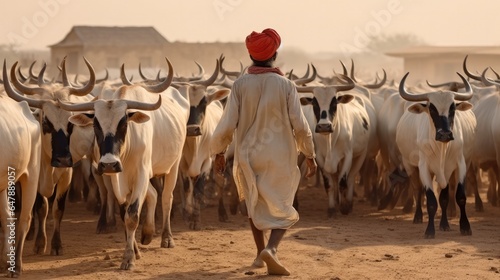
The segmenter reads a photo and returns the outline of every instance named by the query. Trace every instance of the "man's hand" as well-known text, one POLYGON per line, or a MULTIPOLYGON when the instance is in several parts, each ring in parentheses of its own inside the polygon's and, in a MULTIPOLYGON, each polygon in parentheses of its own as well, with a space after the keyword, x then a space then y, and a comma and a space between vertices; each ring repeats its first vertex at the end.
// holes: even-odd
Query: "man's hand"
POLYGON ((217 154, 215 159, 214 166, 215 170, 219 175, 223 176, 225 169, 225 158, 224 154, 217 154))
POLYGON ((317 166, 315 159, 313 158, 308 158, 307 157, 306 162, 308 169, 308 171, 306 175, 304 176, 307 178, 311 177, 316 174, 317 166))

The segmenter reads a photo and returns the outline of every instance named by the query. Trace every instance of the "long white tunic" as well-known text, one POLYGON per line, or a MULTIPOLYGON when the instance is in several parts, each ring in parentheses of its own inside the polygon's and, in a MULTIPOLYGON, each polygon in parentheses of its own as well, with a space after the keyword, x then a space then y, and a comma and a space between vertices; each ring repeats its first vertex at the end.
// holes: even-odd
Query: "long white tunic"
POLYGON ((292 206, 294 195, 297 189, 301 175, 297 163, 298 150, 308 157, 315 157, 314 146, 310 129, 302 111, 295 85, 287 79, 275 73, 264 74, 248 74, 235 81, 222 117, 213 135, 211 146, 212 154, 223 152, 235 137, 235 150, 233 172, 238 190, 241 199, 245 199, 249 216, 259 230, 289 228, 299 220, 298 212, 292 206))

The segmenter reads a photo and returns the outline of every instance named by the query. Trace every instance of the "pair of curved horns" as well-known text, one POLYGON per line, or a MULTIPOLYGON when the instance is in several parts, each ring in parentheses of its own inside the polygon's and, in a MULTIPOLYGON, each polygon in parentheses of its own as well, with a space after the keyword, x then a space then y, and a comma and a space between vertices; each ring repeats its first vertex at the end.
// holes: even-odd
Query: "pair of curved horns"
MULTIPOLYGON (((347 84, 335 85, 329 85, 325 87, 328 87, 334 88, 338 91, 347 91, 352 89, 356 86, 355 85, 354 81, 346 75, 341 74, 337 74, 337 78, 347 81, 347 84)), ((297 91, 300 92, 313 92, 313 90, 318 86, 297 86, 297 91)), ((324 87, 326 86, 322 86, 320 87, 324 87)))
MULTIPOLYGON (((151 93, 160 93, 164 91, 171 85, 173 78, 173 67, 171 63, 168 58, 165 57, 166 61, 168 65, 168 74, 166 78, 162 81, 159 83, 155 85, 150 85, 140 84, 140 86, 144 88, 146 90, 151 93)), ((129 86, 133 84, 128 80, 128 79, 125 74, 124 64, 122 64, 120 72, 120 77, 124 85, 128 85, 129 86)))
MULTIPOLYGON (((159 95, 157 102, 153 103, 147 103, 138 101, 128 100, 123 100, 127 105, 127 109, 143 110, 148 111, 152 111, 157 109, 161 106, 162 100, 161 95, 159 95)), ((72 104, 63 102, 60 100, 58 100, 58 103, 61 108, 67 111, 94 111, 94 104, 99 100, 83 103, 72 104)))
POLYGON ((204 80, 200 80, 192 81, 191 84, 203 85, 207 87, 213 84, 217 78, 220 70, 220 60, 218 59, 216 59, 216 65, 215 69, 213 73, 208 79, 204 80))
MULTIPOLYGON (((399 89, 400 96, 404 99, 408 101, 418 102, 425 101, 429 101, 429 93, 416 94, 408 92, 405 87, 405 83, 406 79, 410 72, 407 72, 400 82, 399 89)), ((471 86, 467 80, 461 74, 457 72, 465 86, 465 93, 461 93, 455 92, 454 95, 455 95, 454 99, 460 101, 464 101, 469 100, 473 97, 473 92, 471 86)))
MULTIPOLYGON (((19 102, 24 101, 28 103, 30 107, 38 108, 42 108, 44 101, 45 100, 40 100, 26 97, 16 91, 12 86, 8 78, 6 63, 6 61, 4 58, 3 69, 3 74, 4 88, 8 96, 14 100, 19 102)), ((15 75, 15 70, 17 65, 17 61, 11 68, 11 79, 16 76, 15 75)))
POLYGON ((314 65, 312 64, 311 63, 312 70, 312 74, 309 78, 308 76, 309 70, 309 65, 305 75, 301 78, 299 78, 292 81, 297 85, 301 85, 309 83, 315 80, 317 76, 317 71, 314 65))
MULTIPOLYGON (((500 83, 498 81, 494 81, 489 79, 485 77, 485 74, 489 68, 485 68, 481 75, 481 80, 485 86, 491 86, 495 85, 496 86, 500 86, 500 83)), ((498 74, 492 69, 492 70, 497 76, 498 78, 498 74)))
POLYGON ((69 93, 73 95, 82 96, 84 96, 90 93, 93 89, 95 85, 96 81, 95 71, 89 61, 84 57, 84 60, 89 70, 90 76, 90 77, 88 81, 84 87, 80 88, 74 88, 69 81, 68 78, 66 70, 66 56, 63 60, 61 68, 62 68, 62 76, 63 84, 64 86, 69 88, 69 93))

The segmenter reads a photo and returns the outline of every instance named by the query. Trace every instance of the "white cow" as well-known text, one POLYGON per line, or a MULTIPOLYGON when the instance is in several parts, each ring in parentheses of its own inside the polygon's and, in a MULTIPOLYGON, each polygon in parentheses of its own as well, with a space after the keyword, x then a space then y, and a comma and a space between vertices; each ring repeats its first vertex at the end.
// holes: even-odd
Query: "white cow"
MULTIPOLYGON (((385 209, 388 205, 392 209, 396 204, 399 198, 401 192, 404 188, 405 183, 407 177, 403 169, 400 152, 396 144, 396 135, 398 123, 404 112, 404 107, 405 101, 400 96, 396 88, 388 88, 378 94, 385 95, 385 99, 377 116, 378 125, 377 132, 380 144, 380 152, 381 164, 379 167, 379 175, 385 191, 385 196, 380 200, 378 210, 385 209)), ((413 203, 413 198, 411 198, 410 203, 405 205, 404 212, 409 212, 413 203)))
POLYGON ((142 243, 146 244, 151 241, 154 230, 154 222, 149 215, 156 205, 156 198, 152 192, 153 188, 149 186, 149 179, 155 176, 164 176, 164 187, 162 196, 163 216, 163 229, 161 247, 175 247, 170 226, 170 213, 172 205, 173 191, 177 177, 179 164, 186 135, 186 125, 189 115, 189 102, 186 96, 181 95, 177 90, 168 87, 173 79, 173 67, 167 59, 169 67, 169 75, 166 80, 156 86, 134 85, 124 85, 117 90, 111 100, 96 100, 91 102, 79 104, 72 104, 60 103, 63 108, 70 111, 82 111, 93 110, 95 115, 79 114, 71 117, 69 121, 79 126, 85 126, 93 123, 96 139, 95 152, 99 173, 110 176, 114 193, 119 203, 124 209, 124 221, 126 233, 126 245, 121 268, 126 270, 134 268, 135 261, 140 255, 135 238, 135 232, 139 223, 140 211, 145 200, 148 195, 148 218, 142 232, 142 243), (147 92, 158 93, 160 98, 154 95, 147 92))
MULTIPOLYGON (((35 205, 40 221, 40 226, 34 249, 35 253, 41 254, 45 252, 46 242, 46 236, 45 223, 48 211, 47 198, 52 196, 56 188, 56 194, 53 206, 54 231, 51 243, 51 255, 61 255, 63 251, 60 228, 65 206, 65 201, 72 175, 72 164, 80 159, 89 152, 91 140, 78 142, 78 146, 70 147, 71 137, 76 135, 77 138, 81 138, 90 132, 88 128, 74 128, 72 124, 67 121, 72 114, 63 110, 58 105, 56 99, 74 102, 88 101, 92 97, 85 97, 92 91, 95 81, 95 73, 89 62, 85 60, 90 72, 90 80, 84 87, 76 89, 70 86, 67 82, 67 77, 63 70, 63 78, 66 82, 62 85, 56 84, 46 84, 42 82, 45 69, 45 64, 40 73, 38 80, 40 82, 39 87, 27 87, 17 79, 15 70, 18 62, 11 67, 11 79, 15 88, 25 95, 29 95, 39 101, 32 105, 39 109, 35 114, 41 124, 42 130, 42 150, 40 164, 40 175, 39 192, 43 197, 38 199, 35 205)), ((7 91, 8 95, 15 100, 24 100, 25 98, 15 91, 7 91)), ((62 69, 65 70, 65 62, 62 69)))
MULTIPOLYGON (((0 202, 0 215, 4 238, 0 245, 1 252, 0 261, 0 267, 2 271, 7 268, 9 277, 18 277, 22 271, 22 257, 25 238, 32 218, 31 211, 35 200, 40 170, 39 166, 41 150, 41 132, 40 125, 34 117, 29 107, 35 105, 40 101, 32 100, 17 102, 4 95, 0 95, 0 138, 2 142, 2 154, 0 158, 0 202), (17 200, 15 182, 20 184, 22 192, 21 201, 17 200), (15 220, 14 209, 22 204, 19 217, 15 220)), ((6 90, 10 92, 14 91, 7 78, 6 62, 4 60, 3 71, 3 78, 6 90)))
MULTIPOLYGON (((499 87, 498 82, 491 81, 484 76, 488 68, 483 71, 482 75, 474 75, 467 70, 466 63, 467 57, 465 57, 463 65, 464 72, 472 79, 481 81, 481 86, 473 86, 474 94, 479 97, 475 99, 475 106, 473 110, 478 121, 477 132, 478 137, 474 145, 473 162, 472 170, 473 176, 471 176, 476 187, 474 190, 477 194, 477 189, 482 185, 480 169, 489 173, 489 178, 490 184, 487 198, 492 205, 496 206, 500 204, 500 188, 497 190, 499 174, 500 152, 500 143, 496 143, 500 132, 498 128, 499 118, 497 111, 499 107, 499 87)), ((476 210, 482 210, 478 206, 476 203, 476 210)))
POLYGON ((456 201, 460 209, 460 230, 463 235, 470 235, 472 231, 466 213, 465 175, 473 144, 476 119, 471 110, 472 106, 467 100, 471 100, 473 93, 470 85, 464 77, 459 74, 465 86, 465 93, 459 93, 445 90, 420 94, 410 94, 405 87, 405 81, 409 73, 407 73, 400 82, 399 93, 405 100, 418 103, 409 103, 407 108, 400 120, 397 128, 396 141, 402 156, 403 165, 410 178, 411 184, 416 188, 417 198, 417 207, 414 220, 422 220, 421 200, 422 186, 426 193, 429 221, 425 234, 425 238, 435 238, 434 218, 437 210, 437 202, 433 187, 434 176, 441 191, 439 197, 439 201, 442 211, 440 230, 450 230, 446 213, 449 197, 449 185, 456 185, 456 201))
POLYGON ((315 127, 313 135, 316 149, 316 159, 325 179, 325 184, 329 197, 329 204, 328 213, 331 217, 335 212, 339 202, 341 214, 347 214, 352 211, 352 203, 355 180, 366 157, 369 138, 371 133, 372 127, 368 113, 362 98, 356 97, 350 94, 339 95, 338 91, 347 91, 354 88, 354 82, 346 76, 342 75, 341 78, 350 82, 346 85, 310 86, 296 88, 300 92, 312 92, 315 97, 301 97, 301 105, 312 105, 312 111, 304 109, 304 115, 313 113, 314 117, 306 116, 308 120, 314 119, 315 123, 309 126, 315 127))
MULTIPOLYGON (((488 86, 495 85, 495 89, 492 94, 487 95, 477 101, 475 108, 473 110, 478 121, 477 130, 477 137, 474 145, 473 162, 475 167, 490 171, 490 187, 488 191, 488 199, 493 206, 497 206, 500 201, 500 188, 497 192, 497 178, 500 178, 500 116, 499 112, 500 102, 499 93, 500 83, 491 81, 484 76, 487 69, 482 74, 483 83, 488 86)), ((479 175, 477 181, 480 182, 480 177, 479 175)))
POLYGON ((186 179, 189 189, 186 198, 184 208, 188 215, 189 225, 191 229, 200 229, 200 208, 203 202, 206 177, 210 174, 213 159, 210 154, 209 147, 212 135, 223 113, 223 107, 219 100, 225 98, 231 91, 225 88, 216 89, 211 92, 207 89, 216 79, 218 75, 220 66, 217 59, 215 70, 211 77, 206 80, 200 81, 193 81, 189 83, 178 83, 174 85, 183 95, 189 96, 190 108, 189 118, 187 122, 187 136, 183 151, 183 155, 180 167, 180 173, 182 177, 186 179))
MULTIPOLYGON (((371 199, 372 204, 375 204, 376 195, 375 176, 376 165, 375 158, 379 152, 380 146, 377 135, 377 112, 381 105, 382 101, 380 98, 374 98, 372 91, 380 88, 385 84, 387 76, 385 70, 383 70, 384 76, 380 82, 372 84, 365 84, 357 81, 354 74, 354 63, 351 58, 351 74, 350 78, 356 83, 354 88, 344 93, 353 95, 363 103, 369 117, 370 127, 370 133, 369 137, 366 157, 361 170, 360 171, 360 176, 364 189, 366 198, 371 199)), ((338 77, 334 76, 332 77, 321 77, 321 83, 325 85, 334 85, 339 83, 338 77)), ((347 69, 342 61, 340 61, 342 66, 344 75, 347 75, 347 69)))

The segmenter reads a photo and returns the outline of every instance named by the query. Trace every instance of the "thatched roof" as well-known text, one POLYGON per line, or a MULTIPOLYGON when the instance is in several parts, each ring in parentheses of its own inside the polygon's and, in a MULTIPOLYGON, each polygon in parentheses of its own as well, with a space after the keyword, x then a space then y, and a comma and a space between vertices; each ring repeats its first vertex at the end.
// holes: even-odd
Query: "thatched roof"
POLYGON ((163 46, 169 42, 153 27, 113 27, 91 26, 74 26, 62 41, 48 47, 66 47, 89 46, 96 46, 100 47, 109 46, 163 46))

